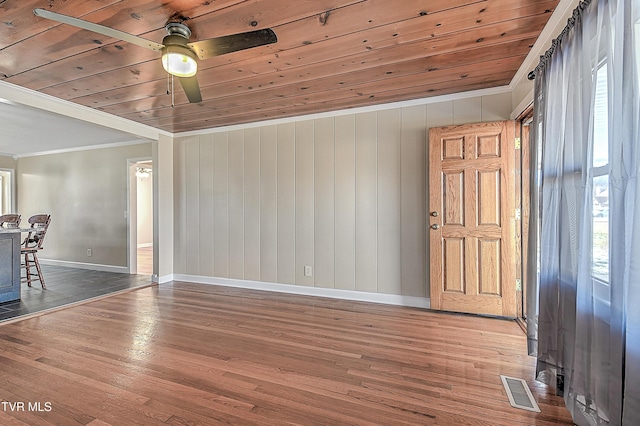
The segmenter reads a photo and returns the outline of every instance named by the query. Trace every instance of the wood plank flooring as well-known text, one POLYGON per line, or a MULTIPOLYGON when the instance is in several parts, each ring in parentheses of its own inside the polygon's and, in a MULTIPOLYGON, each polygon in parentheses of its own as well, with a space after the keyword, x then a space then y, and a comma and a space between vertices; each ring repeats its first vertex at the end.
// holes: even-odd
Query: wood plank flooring
POLYGON ((62 306, 120 291, 149 285, 151 280, 149 275, 134 275, 126 273, 116 273, 75 268, 47 265, 42 265, 43 275, 48 289, 43 291, 37 281, 30 289, 24 282, 21 288, 21 299, 19 300, 0 304, 0 322, 43 311, 58 308, 62 306))
POLYGON ((153 272, 153 247, 137 247, 137 273, 144 275, 151 275, 153 272))
POLYGON ((377 425, 531 425, 572 424, 560 398, 551 395, 545 387, 533 381, 534 359, 526 355, 526 338, 514 321, 437 313, 418 309, 176 282, 148 287, 10 324, 0 325, 0 399, 5 402, 0 410, 0 425, 211 425, 224 424, 377 425), (532 413, 511 408, 500 381, 499 373, 527 379, 543 413, 532 413), (20 402, 24 403, 24 410, 10 410, 20 402))

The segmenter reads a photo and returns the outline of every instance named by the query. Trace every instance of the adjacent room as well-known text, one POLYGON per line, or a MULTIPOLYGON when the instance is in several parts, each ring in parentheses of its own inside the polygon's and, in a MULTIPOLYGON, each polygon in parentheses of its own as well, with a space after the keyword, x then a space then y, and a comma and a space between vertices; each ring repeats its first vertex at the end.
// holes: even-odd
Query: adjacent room
POLYGON ((640 0, 442 0, 428 1, 327 0, 312 2, 225 0, 206 2, 0 0, 0 360, 0 425, 311 424, 640 425, 640 320, 633 301, 640 300, 640 136, 640 0))

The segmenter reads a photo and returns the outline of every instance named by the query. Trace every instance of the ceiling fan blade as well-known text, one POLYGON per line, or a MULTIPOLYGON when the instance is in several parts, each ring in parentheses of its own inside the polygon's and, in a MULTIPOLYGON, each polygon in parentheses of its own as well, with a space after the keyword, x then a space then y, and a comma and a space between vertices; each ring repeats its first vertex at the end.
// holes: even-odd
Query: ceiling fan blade
POLYGON ((178 77, 184 91, 190 103, 197 103, 202 101, 202 98, 197 77, 193 76, 194 77, 178 77))
POLYGON ((233 52, 278 42, 277 37, 273 30, 268 28, 248 32, 218 37, 189 43, 188 44, 194 51, 200 59, 205 59, 233 52))
POLYGON ((37 16, 70 25, 124 41, 149 49, 156 51, 159 51, 165 46, 119 30, 114 29, 98 24, 61 14, 38 8, 33 11, 36 16, 37 16))

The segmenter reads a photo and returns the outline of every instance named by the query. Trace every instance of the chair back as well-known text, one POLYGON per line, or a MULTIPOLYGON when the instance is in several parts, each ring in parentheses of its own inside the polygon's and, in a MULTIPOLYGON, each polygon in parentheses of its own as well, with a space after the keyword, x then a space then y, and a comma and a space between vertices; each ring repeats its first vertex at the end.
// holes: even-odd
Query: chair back
POLYGON ((21 215, 17 214, 7 214, 3 215, 0 215, 0 225, 1 227, 12 228, 16 228, 19 226, 21 219, 21 215))
POLYGON ((23 243, 23 247, 33 249, 42 249, 42 244, 50 222, 50 215, 44 214, 38 214, 30 217, 28 221, 30 224, 32 229, 28 235, 25 239, 23 243))

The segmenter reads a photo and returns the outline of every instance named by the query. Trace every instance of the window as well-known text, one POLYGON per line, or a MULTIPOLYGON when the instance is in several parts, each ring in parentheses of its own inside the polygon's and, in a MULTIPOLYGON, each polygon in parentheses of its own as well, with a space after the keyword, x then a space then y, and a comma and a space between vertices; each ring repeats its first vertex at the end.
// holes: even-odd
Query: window
POLYGON ((597 69, 596 80, 596 88, 594 110, 593 146, 591 170, 592 190, 592 276, 599 281, 609 283, 609 174, 610 170, 609 161, 608 115, 607 84, 607 68, 605 63, 597 69))

